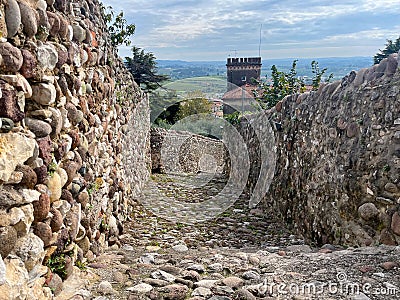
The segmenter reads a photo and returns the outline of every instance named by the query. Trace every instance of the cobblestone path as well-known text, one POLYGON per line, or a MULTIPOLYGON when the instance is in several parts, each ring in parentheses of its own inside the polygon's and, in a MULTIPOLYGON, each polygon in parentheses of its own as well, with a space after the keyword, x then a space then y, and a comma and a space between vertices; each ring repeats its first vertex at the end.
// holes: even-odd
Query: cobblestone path
MULTIPOLYGON (((149 193, 145 194, 146 199, 136 203, 131 222, 125 225, 125 233, 120 237, 121 245, 114 245, 105 253, 89 262, 88 268, 64 282, 64 290, 56 299, 94 299, 98 300, 117 299, 210 299, 214 300, 249 299, 400 299, 400 247, 379 246, 364 248, 348 248, 331 245, 316 247, 306 246, 300 236, 293 235, 271 212, 248 208, 246 196, 242 197, 217 217, 204 222, 187 224, 179 222, 179 213, 170 217, 177 222, 168 221, 155 214, 165 203, 149 193)), ((201 203, 209 200, 223 189, 225 183, 223 178, 214 178, 210 183, 206 177, 201 187, 193 188, 200 183, 189 176, 159 174, 152 177, 154 185, 161 194, 171 197, 181 203, 201 203)))

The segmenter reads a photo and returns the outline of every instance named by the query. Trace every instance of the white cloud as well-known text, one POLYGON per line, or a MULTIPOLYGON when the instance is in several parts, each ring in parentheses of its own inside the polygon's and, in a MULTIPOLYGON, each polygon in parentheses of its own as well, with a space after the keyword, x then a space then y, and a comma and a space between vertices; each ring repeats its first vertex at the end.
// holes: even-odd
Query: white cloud
POLYGON ((394 36, 399 36, 400 32, 400 26, 397 26, 392 29, 388 29, 374 28, 370 30, 365 30, 361 31, 335 35, 330 35, 323 39, 323 41, 328 42, 345 42, 351 40, 366 40, 366 37, 368 37, 368 40, 378 39, 378 40, 391 38, 389 37, 394 36))
POLYGON ((361 50, 356 45, 369 45, 365 49, 382 47, 386 38, 395 38, 400 29, 394 16, 400 13, 399 0, 316 0, 301 1, 295 0, 237 0, 233 1, 219 0, 191 0, 181 1, 175 0, 154 1, 140 0, 136 1, 120 0, 105 0, 106 4, 113 6, 116 11, 123 9, 128 20, 136 24, 136 33, 133 40, 136 45, 154 52, 157 57, 171 58, 175 55, 180 59, 184 50, 186 55, 200 57, 202 52, 210 59, 217 53, 225 53, 232 49, 239 49, 243 52, 250 51, 257 45, 259 25, 263 24, 263 42, 270 51, 281 49, 281 54, 285 55, 286 48, 292 50, 297 47, 301 49, 312 48, 312 53, 320 51, 324 53, 338 51, 351 52, 343 49, 361 50), (329 51, 322 49, 330 46, 329 51))
POLYGON ((359 6, 360 4, 360 9, 363 10, 373 12, 387 12, 396 13, 400 12, 400 5, 399 0, 362 0, 364 1, 360 1, 359 6))

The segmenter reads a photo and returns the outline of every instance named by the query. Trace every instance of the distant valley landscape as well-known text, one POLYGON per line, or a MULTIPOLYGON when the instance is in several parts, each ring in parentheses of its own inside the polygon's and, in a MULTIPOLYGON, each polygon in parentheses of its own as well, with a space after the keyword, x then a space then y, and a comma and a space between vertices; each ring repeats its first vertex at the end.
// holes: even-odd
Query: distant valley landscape
MULTIPOLYGON (((214 76, 225 78, 226 76, 226 61, 192 61, 170 60, 157 60, 159 74, 165 74, 170 76, 171 80, 176 80, 195 77, 214 76)), ((312 77, 311 66, 311 62, 314 60, 318 62, 320 69, 327 68, 326 74, 328 75, 332 73, 334 80, 339 80, 351 71, 371 66, 373 63, 373 57, 332 57, 330 58, 317 58, 313 59, 305 58, 298 59, 297 66, 297 72, 298 76, 305 76, 312 77)), ((271 68, 275 64, 279 71, 289 71, 295 58, 286 58, 284 59, 263 59, 262 74, 261 74, 264 79, 266 75, 270 78, 271 68)))

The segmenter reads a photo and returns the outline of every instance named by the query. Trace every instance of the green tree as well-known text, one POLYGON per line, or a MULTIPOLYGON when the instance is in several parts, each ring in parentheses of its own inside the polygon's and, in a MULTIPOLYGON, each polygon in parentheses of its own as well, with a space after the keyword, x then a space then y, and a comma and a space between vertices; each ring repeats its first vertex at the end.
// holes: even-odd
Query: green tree
MULTIPOLYGON (((311 62, 312 72, 314 74, 312 80, 312 90, 314 91, 318 90, 322 80, 322 76, 326 73, 327 69, 327 68, 320 69, 318 64, 319 63, 314 60, 311 62)), ((333 74, 331 73, 326 81, 327 82, 328 82, 333 78, 333 74)))
POLYGON ((102 5, 103 14, 106 22, 108 26, 108 31, 110 34, 111 42, 113 46, 117 47, 123 44, 130 47, 131 42, 130 37, 134 34, 135 30, 135 24, 128 24, 127 20, 124 18, 124 14, 122 11, 114 17, 114 12, 111 6, 106 8, 102 5))
POLYGON ((204 94, 198 91, 188 93, 187 100, 183 101, 180 103, 180 107, 178 113, 178 119, 180 120, 191 115, 206 113, 211 113, 212 104, 206 99, 204 94))
POLYGON ((239 111, 236 111, 231 114, 224 114, 224 119, 228 122, 233 125, 237 125, 240 124, 241 116, 241 115, 239 111))
POLYGON ((281 100, 286 96, 299 92, 303 92, 305 90, 305 86, 303 81, 297 77, 297 73, 296 68, 297 64, 297 60, 294 60, 292 64, 291 70, 287 73, 278 70, 274 64, 271 68, 271 83, 267 82, 259 83, 261 92, 261 96, 258 92, 255 92, 256 99, 259 99, 259 102, 264 109, 268 109, 273 107, 281 100))
MULTIPOLYGON (((294 60, 291 68, 289 72, 278 71, 277 67, 274 64, 271 68, 271 80, 266 82, 258 82, 259 90, 254 91, 255 98, 257 99, 263 109, 268 109, 273 107, 286 96, 298 93, 302 93, 306 91, 306 87, 304 81, 297 76, 297 60, 294 60)), ((319 67, 318 62, 312 60, 311 66, 313 75, 312 84, 312 89, 317 90, 321 84, 323 75, 327 72, 327 67, 321 70, 319 67)), ((333 74, 330 74, 327 80, 329 82, 333 78, 333 74)))
POLYGON ((161 87, 161 83, 169 79, 169 76, 157 74, 157 67, 156 58, 153 53, 149 52, 146 53, 143 49, 134 46, 132 49, 132 57, 125 57, 126 61, 125 64, 126 66, 133 76, 136 82, 141 88, 147 92, 150 92, 160 87, 161 87))
POLYGON ((387 40, 387 42, 384 49, 383 50, 379 49, 380 52, 375 55, 374 58, 374 64, 378 64, 382 60, 385 58, 387 58, 390 54, 397 53, 400 51, 400 35, 394 42, 391 40, 387 40))

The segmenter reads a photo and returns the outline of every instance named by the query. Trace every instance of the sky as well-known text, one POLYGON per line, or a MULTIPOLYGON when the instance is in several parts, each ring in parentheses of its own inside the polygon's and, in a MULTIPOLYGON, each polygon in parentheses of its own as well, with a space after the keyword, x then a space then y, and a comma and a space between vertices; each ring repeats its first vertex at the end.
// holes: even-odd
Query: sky
MULTIPOLYGON (((111 6, 116 13, 123 11, 128 22, 137 25, 131 44, 154 54, 157 59, 164 59, 194 61, 222 61, 229 57, 245 57, 258 56, 261 36, 261 55, 263 59, 284 58, 312 58, 331 57, 372 56, 385 46, 387 38, 394 40, 400 36, 400 0, 230 0, 108 0, 102 0, 106 6, 111 6)), ((122 46, 119 51, 120 57, 130 56, 130 47, 122 46)))

